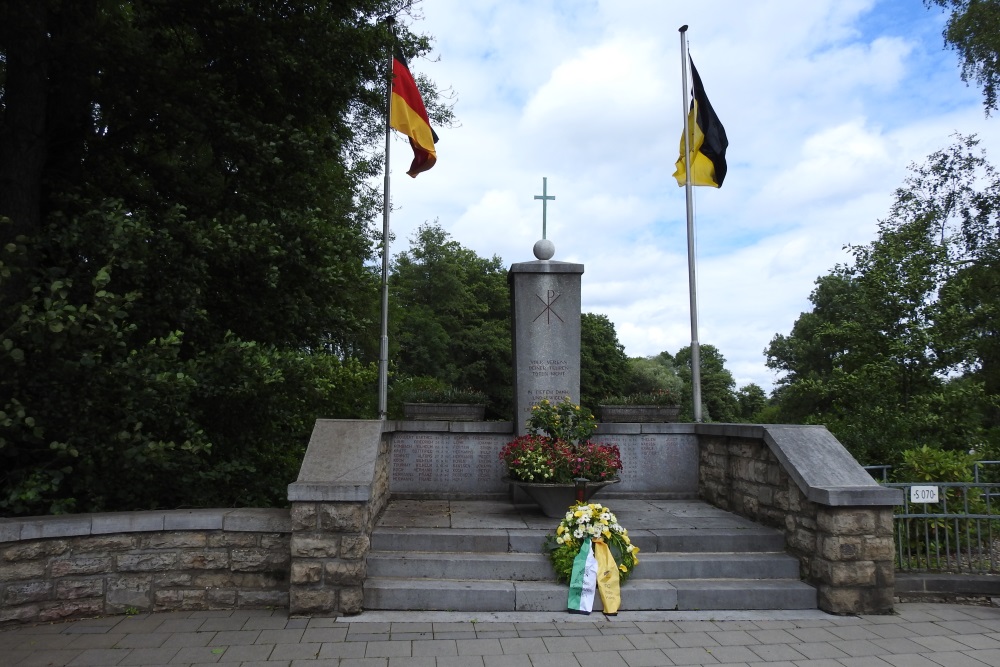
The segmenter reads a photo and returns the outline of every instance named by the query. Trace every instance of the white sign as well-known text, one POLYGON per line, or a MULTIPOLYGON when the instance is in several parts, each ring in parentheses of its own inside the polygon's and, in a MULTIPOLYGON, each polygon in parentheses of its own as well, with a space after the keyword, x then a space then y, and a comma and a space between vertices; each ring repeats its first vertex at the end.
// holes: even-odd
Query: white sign
POLYGON ((939 502, 938 486, 910 486, 910 502, 915 503, 935 503, 939 502))

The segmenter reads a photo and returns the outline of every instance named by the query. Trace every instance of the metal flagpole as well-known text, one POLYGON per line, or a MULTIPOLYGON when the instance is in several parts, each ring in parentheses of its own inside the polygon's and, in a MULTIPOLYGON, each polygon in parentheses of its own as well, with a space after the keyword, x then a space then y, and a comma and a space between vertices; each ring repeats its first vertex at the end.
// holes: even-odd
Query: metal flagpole
POLYGON ((702 422, 701 380, 700 373, 700 347, 698 337, 698 319, 696 285, 696 267, 694 239, 693 190, 692 172, 693 170, 689 121, 689 110, 691 102, 691 94, 688 81, 688 71, 689 57, 686 36, 687 24, 680 27, 682 75, 683 94, 682 92, 684 128, 686 217, 687 215, 687 244, 690 302, 691 337, 692 403, 694 422, 702 422))
MULTIPOLYGON (((390 123, 392 88, 392 66, 393 62, 392 49, 390 44, 389 57, 389 76, 386 87, 385 146, 383 218, 383 231, 381 281, 382 290, 381 309, 381 327, 379 373, 379 419, 387 420, 388 351, 388 268, 390 229, 390 123)), ((391 17, 385 20, 391 31, 395 20, 391 17)))

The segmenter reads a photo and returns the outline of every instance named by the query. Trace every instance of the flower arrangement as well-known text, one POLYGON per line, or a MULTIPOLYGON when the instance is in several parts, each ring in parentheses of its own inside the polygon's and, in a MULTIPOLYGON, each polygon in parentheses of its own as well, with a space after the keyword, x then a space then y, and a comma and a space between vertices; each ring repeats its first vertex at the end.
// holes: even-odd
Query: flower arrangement
POLYGON ((596 422, 589 410, 573 404, 568 397, 555 405, 546 399, 532 407, 532 414, 527 424, 532 433, 515 438, 500 451, 500 458, 506 463, 510 480, 559 484, 573 484, 575 479, 582 478, 592 481, 613 480, 622 468, 618 446, 592 443, 588 440, 596 429, 596 422))
POLYGON ((573 567, 573 561, 579 552, 585 538, 590 537, 592 541, 601 540, 607 544, 619 570, 619 583, 625 583, 639 561, 637 555, 640 549, 631 543, 627 530, 621 525, 610 509, 598 503, 578 503, 570 508, 558 526, 554 535, 547 536, 545 547, 559 580, 569 583, 573 567))

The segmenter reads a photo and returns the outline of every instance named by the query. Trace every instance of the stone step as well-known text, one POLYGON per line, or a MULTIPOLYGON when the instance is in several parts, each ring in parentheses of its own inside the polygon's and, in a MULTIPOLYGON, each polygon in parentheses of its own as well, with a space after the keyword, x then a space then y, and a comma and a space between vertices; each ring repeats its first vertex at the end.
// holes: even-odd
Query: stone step
MULTIPOLYGON (((523 581, 428 579, 369 577, 364 586, 364 608, 372 610, 442 610, 474 612, 497 611, 558 611, 566 609, 568 588, 565 584, 540 581, 523 581)), ((816 609, 816 589, 795 579, 765 580, 742 579, 736 580, 682 580, 632 579, 621 590, 621 611, 633 610, 776 609, 816 609)), ((601 609, 599 594, 595 600, 595 612, 601 609)))
MULTIPOLYGON (((464 580, 551 581, 556 577, 546 555, 539 553, 419 552, 386 552, 374 551, 369 553, 367 567, 368 577, 464 580)), ((799 577, 799 560, 782 552, 768 553, 640 553, 640 563, 633 576, 636 579, 778 579, 799 577)))
MULTIPOLYGON (((445 552, 494 552, 539 553, 550 530, 520 529, 392 528, 378 527, 372 534, 371 548, 378 551, 445 552)), ((630 531, 630 538, 644 553, 663 552, 682 552, 686 553, 760 551, 767 552, 781 551, 784 547, 784 538, 780 531, 760 526, 746 528, 664 529, 630 531)))

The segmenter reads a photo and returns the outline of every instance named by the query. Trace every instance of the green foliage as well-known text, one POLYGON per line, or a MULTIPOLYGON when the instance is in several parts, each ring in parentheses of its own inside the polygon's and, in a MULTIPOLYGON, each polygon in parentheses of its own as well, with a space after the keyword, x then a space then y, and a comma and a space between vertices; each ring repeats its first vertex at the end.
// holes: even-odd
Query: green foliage
POLYGON ((614 325, 605 315, 584 312, 581 317, 581 359, 580 363, 581 393, 581 404, 592 409, 597 407, 603 396, 625 393, 629 372, 629 362, 623 347, 618 340, 614 325))
POLYGON ((543 434, 552 439, 562 440, 572 443, 584 443, 589 441, 596 429, 597 423, 590 409, 573 403, 568 396, 556 404, 546 399, 531 407, 531 415, 527 422, 528 429, 535 434, 543 434))
POLYGON ((481 389, 487 394, 489 415, 494 418, 509 417, 512 403, 512 384, 509 297, 506 271, 499 257, 485 259, 454 241, 438 224, 424 224, 411 240, 411 248, 395 257, 390 285, 390 338, 399 377, 432 377, 449 386, 481 389))
POLYGON ((675 406, 679 405, 680 399, 680 394, 665 390, 656 390, 650 392, 613 396, 608 396, 601 400, 601 405, 642 405, 675 406))
POLYGON ((766 351, 770 368, 785 373, 774 396, 782 422, 825 423, 860 461, 874 464, 896 461, 904 450, 927 445, 934 449, 966 450, 984 444, 991 448, 999 435, 1000 352, 996 314, 1000 304, 994 270, 1000 256, 997 215, 1000 205, 1000 177, 986 160, 974 138, 959 137, 952 147, 932 154, 924 165, 914 165, 904 187, 898 188, 889 218, 879 223, 879 237, 869 245, 851 247, 853 266, 837 266, 830 275, 819 278, 812 296, 813 310, 800 316, 789 336, 776 335, 766 351))
POLYGON ((982 87, 986 112, 997 111, 997 90, 1000 85, 1000 7, 995 0, 923 0, 926 6, 936 5, 952 11, 943 34, 946 44, 957 51, 962 59, 962 78, 966 83, 973 79, 982 87))
POLYGON ((645 394, 663 392, 680 397, 683 390, 683 382, 679 376, 672 357, 668 353, 664 352, 655 356, 628 358, 628 377, 623 394, 645 394))
POLYGON ((893 469, 895 482, 972 482, 975 458, 966 452, 941 450, 924 445, 918 448, 902 451, 902 463, 893 469))
MULTIPOLYGON (((384 108, 385 54, 392 38, 381 19, 406 9, 391 0, 346 0, 337 3, 180 0, 176 2, 0 2, 0 60, 3 113, 0 130, 0 514, 19 514, 211 505, 282 504, 316 417, 375 417, 376 386, 371 344, 379 284, 365 264, 373 247, 369 224, 380 205, 368 182, 379 170, 384 108)), ((401 28, 401 46, 411 56, 427 51, 428 41, 401 28)), ((439 121, 447 122, 451 111, 438 100, 427 98, 439 121)))
POLYGON ((415 390, 405 393, 402 397, 404 402, 419 403, 441 403, 485 405, 487 398, 485 393, 476 389, 470 388, 461 389, 447 386, 438 388, 415 390))
MULTIPOLYGON (((706 422, 738 422, 738 405, 734 392, 735 382, 731 373, 725 366, 725 358, 715 346, 708 344, 699 344, 702 405, 702 419, 706 422)), ((678 373, 684 383, 684 391, 681 403, 681 421, 693 421, 693 401, 691 355, 690 346, 685 346, 673 358, 678 367, 678 373)))
POLYGON ((738 413, 739 421, 747 423, 769 423, 765 421, 758 421, 765 416, 764 412, 768 405, 768 400, 765 391, 758 385, 754 383, 749 383, 739 389, 736 393, 736 398, 738 406, 738 413))

